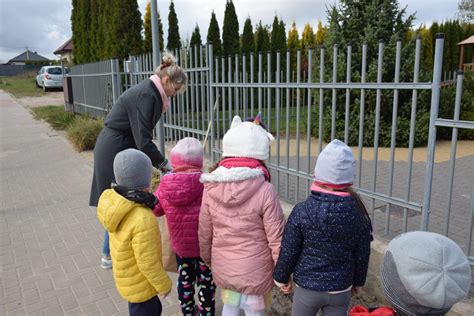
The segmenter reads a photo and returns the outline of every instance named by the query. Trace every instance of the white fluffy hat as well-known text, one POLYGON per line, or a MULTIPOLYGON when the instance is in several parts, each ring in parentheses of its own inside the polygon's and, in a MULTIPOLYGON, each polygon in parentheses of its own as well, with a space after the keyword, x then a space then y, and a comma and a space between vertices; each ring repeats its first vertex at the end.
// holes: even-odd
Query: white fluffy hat
POLYGON ((254 122, 243 122, 239 116, 234 116, 231 126, 223 138, 223 157, 243 157, 252 158, 260 160, 264 160, 268 159, 270 142, 274 140, 273 136, 269 133, 260 125, 260 121, 258 115, 254 122))
POLYGON ((354 182, 355 170, 355 160, 351 148, 341 141, 335 138, 332 142, 330 142, 318 156, 314 171, 316 181, 328 184, 341 185, 351 184, 354 182))

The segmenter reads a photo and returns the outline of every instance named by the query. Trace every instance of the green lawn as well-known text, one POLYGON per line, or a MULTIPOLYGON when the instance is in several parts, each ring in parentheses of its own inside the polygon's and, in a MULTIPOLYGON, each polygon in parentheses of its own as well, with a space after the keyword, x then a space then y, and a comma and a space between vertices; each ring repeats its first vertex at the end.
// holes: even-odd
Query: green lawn
POLYGON ((31 96, 42 96, 46 94, 42 89, 35 87, 35 77, 32 75, 20 75, 22 76, 6 77, 0 77, 0 89, 13 94, 16 98, 31 96))

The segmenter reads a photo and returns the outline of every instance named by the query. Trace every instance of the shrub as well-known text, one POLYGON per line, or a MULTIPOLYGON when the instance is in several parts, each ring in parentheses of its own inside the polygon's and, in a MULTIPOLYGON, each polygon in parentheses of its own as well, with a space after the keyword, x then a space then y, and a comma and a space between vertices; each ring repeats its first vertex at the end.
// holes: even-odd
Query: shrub
POLYGON ((64 106, 60 105, 59 106, 53 105, 48 106, 38 107, 32 109, 33 114, 36 119, 43 120, 49 123, 54 129, 59 130, 64 130, 74 122, 75 118, 74 114, 65 111, 64 106))
POLYGON ((91 150, 94 148, 97 138, 103 126, 103 121, 83 116, 85 117, 78 117, 71 126, 67 129, 67 137, 73 144, 78 151, 91 150))

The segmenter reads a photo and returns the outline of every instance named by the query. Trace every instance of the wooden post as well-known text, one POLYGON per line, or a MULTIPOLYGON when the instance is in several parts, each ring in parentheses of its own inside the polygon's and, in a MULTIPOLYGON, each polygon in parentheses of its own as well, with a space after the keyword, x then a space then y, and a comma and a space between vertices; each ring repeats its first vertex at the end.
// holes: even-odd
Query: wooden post
MULTIPOLYGON (((458 68, 459 70, 463 70, 464 58, 464 45, 459 45, 461 46, 460 57, 459 62, 459 66, 458 68)), ((474 54, 473 55, 474 57, 474 54)))

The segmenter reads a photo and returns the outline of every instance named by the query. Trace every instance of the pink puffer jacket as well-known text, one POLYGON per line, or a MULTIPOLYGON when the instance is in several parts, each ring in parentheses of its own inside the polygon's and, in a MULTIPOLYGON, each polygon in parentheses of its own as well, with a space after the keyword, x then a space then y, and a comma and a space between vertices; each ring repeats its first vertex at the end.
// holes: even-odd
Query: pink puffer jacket
POLYGON ((263 295, 269 292, 273 286, 272 273, 279 254, 281 240, 285 223, 280 203, 272 184, 265 181, 261 170, 244 167, 230 168, 220 167, 212 173, 202 175, 200 181, 204 183, 204 191, 199 223, 199 240, 201 252, 201 258, 211 267, 216 285, 221 288, 236 291, 243 294, 254 295, 263 295))
POLYGON ((202 172, 193 172, 191 173, 170 173, 163 176, 155 193, 159 200, 159 202, 155 208, 154 212, 156 216, 166 215, 172 247, 176 254, 182 257, 199 257, 200 255, 198 236, 198 223, 203 191, 203 185, 199 180, 202 172))

